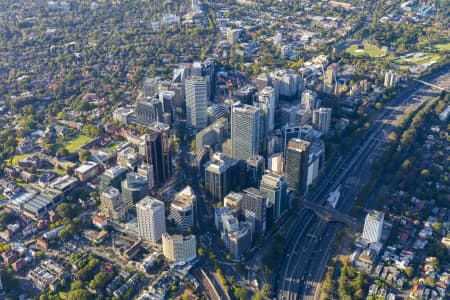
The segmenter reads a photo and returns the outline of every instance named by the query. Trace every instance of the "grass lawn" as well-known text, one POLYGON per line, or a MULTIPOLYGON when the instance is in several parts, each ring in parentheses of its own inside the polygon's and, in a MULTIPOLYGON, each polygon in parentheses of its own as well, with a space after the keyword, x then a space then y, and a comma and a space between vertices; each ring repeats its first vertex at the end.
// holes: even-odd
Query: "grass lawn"
POLYGON ((436 48, 440 51, 445 52, 450 52, 450 43, 445 43, 447 44, 440 44, 434 45, 434 48, 436 48))
POLYGON ((399 58, 395 60, 394 61, 395 64, 400 65, 405 65, 409 66, 414 65, 418 65, 427 64, 433 61, 437 62, 441 59, 440 55, 436 54, 428 53, 429 54, 425 53, 424 54, 418 57, 414 56, 407 58, 399 58))
POLYGON ((70 152, 73 153, 75 152, 83 146, 93 140, 93 138, 83 135, 80 134, 74 139, 68 142, 64 143, 64 147, 70 152))
POLYGON ((11 165, 17 167, 18 165, 19 160, 24 159, 28 157, 32 156, 32 154, 24 154, 20 155, 16 155, 12 158, 11 163, 11 165))
POLYGON ((374 57, 372 58, 383 57, 386 53, 381 49, 375 46, 365 44, 361 50, 357 47, 361 45, 355 44, 350 46, 345 50, 345 51, 349 53, 354 56, 358 56, 360 57, 365 56, 374 57))

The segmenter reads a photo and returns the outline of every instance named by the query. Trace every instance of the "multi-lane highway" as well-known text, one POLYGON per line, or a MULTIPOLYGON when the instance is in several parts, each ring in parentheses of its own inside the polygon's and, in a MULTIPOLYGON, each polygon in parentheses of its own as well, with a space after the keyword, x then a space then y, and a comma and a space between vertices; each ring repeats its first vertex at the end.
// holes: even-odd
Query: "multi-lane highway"
MULTIPOLYGON (((382 152, 382 145, 386 140, 388 134, 393 130, 394 126, 407 113, 415 109, 425 102, 431 96, 437 95, 438 91, 431 91, 429 87, 417 86, 410 90, 409 96, 405 96, 401 99, 397 99, 383 110, 374 121, 372 126, 358 145, 354 147, 349 155, 329 171, 327 176, 312 190, 305 195, 301 200, 323 204, 329 192, 333 191, 340 185, 345 186, 337 208, 343 212, 348 212, 352 205, 355 196, 363 185, 363 179, 370 176, 370 168, 374 158, 382 152), (357 179, 349 184, 351 178, 357 179)), ((292 228, 294 228, 288 237, 287 246, 284 259, 278 272, 277 293, 278 299, 318 299, 320 293, 317 284, 322 278, 328 259, 331 254, 331 247, 336 235, 344 226, 336 223, 327 224, 308 211, 303 211, 292 228)), ((448 68, 440 71, 438 76, 431 82, 447 89, 450 82, 448 68)))

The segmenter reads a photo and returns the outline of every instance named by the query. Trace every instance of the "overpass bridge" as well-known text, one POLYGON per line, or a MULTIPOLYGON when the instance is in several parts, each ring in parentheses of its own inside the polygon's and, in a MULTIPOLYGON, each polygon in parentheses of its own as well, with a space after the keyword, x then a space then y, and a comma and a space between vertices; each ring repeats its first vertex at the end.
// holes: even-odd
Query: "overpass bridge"
POLYGON ((418 82, 436 89, 447 92, 450 92, 448 89, 442 87, 425 81, 415 78, 412 79, 417 82, 418 82))
POLYGON ((326 222, 337 222, 342 223, 349 226, 354 234, 357 230, 358 224, 356 219, 343 213, 332 207, 324 206, 308 201, 302 201, 301 204, 304 208, 313 211, 316 216, 317 216, 326 222))

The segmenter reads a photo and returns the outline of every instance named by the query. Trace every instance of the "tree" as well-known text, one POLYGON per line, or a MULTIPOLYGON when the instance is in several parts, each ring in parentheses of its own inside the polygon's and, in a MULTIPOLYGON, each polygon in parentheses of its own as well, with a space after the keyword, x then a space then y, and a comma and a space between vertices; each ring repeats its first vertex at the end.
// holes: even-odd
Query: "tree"
POLYGON ((237 299, 242 300, 248 299, 247 298, 247 291, 244 289, 240 287, 236 287, 234 290, 234 295, 237 299))
POLYGON ((91 294, 87 291, 83 289, 77 289, 75 290, 71 290, 67 295, 67 300, 90 300, 91 298, 91 294))
POLYGON ((62 203, 58 205, 55 210, 62 218, 66 218, 70 219, 74 217, 78 214, 78 210, 76 205, 72 205, 68 203, 62 203))
POLYGON ((411 266, 409 266, 405 268, 405 274, 409 277, 407 278, 412 278, 414 272, 414 268, 411 266))
POLYGON ((263 295, 263 296, 268 297, 270 296, 272 292, 272 288, 270 284, 266 283, 265 283, 262 288, 261 291, 263 295))
POLYGON ((438 233, 441 233, 443 229, 443 227, 442 223, 438 222, 434 222, 432 225, 433 230, 438 233))
POLYGON ((81 151, 80 151, 78 155, 79 155, 79 160, 80 162, 84 162, 88 160, 90 156, 90 152, 87 150, 83 150, 81 151))

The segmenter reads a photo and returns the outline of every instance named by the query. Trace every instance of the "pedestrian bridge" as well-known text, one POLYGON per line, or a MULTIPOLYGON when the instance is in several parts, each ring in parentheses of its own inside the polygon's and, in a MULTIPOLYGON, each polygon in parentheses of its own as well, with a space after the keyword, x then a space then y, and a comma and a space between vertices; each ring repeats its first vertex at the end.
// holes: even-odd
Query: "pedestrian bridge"
POLYGON ((328 207, 320 205, 307 201, 302 201, 301 204, 303 208, 313 211, 315 214, 317 216, 326 222, 337 222, 342 223, 349 226, 354 234, 357 230, 357 220, 354 218, 343 213, 332 207, 328 207))

